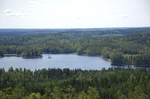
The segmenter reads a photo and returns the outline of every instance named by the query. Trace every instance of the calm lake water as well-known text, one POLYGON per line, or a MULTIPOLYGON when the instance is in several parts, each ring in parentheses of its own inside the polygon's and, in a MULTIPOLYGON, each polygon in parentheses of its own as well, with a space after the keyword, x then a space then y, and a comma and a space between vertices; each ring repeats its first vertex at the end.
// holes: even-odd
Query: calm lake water
POLYGON ((32 70, 46 68, 58 68, 62 69, 65 68, 74 69, 91 70, 101 70, 103 68, 107 69, 112 66, 111 65, 110 62, 107 61, 99 57, 82 56, 81 56, 74 54, 43 54, 43 56, 42 58, 32 59, 24 59, 21 57, 8 57, 0 58, 0 68, 5 68, 3 69, 7 70, 11 67, 16 68, 24 68, 32 70), (50 57, 52 58, 47 58, 50 57))

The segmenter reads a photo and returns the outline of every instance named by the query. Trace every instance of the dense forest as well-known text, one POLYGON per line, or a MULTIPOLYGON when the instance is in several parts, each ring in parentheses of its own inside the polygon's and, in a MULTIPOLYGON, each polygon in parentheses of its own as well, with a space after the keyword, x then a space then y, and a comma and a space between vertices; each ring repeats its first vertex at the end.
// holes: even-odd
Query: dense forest
POLYGON ((113 67, 107 70, 84 70, 76 69, 78 70, 60 69, 45 69, 37 70, 33 71, 21 68, 17 68, 15 69, 11 68, 7 71, 1 68, 0 71, 0 99, 150 99, 150 68, 146 68, 150 66, 150 28, 127 28, 115 29, 86 29, 48 30, 27 30, 23 29, 19 30, 0 30, 0 58, 13 54, 14 55, 25 58, 37 58, 42 57, 42 53, 51 53, 55 54, 64 53, 75 53, 80 55, 97 56, 110 60, 113 67), (115 66, 137 66, 137 68, 131 69, 115 68, 115 66))
POLYGON ((33 71, 28 70, 24 69, 15 69, 11 68, 7 71, 3 70, 5 69, 0 69, 0 99, 150 99, 150 73, 149 69, 118 69, 113 69, 97 71, 93 71, 73 70, 66 69, 60 70, 62 69, 45 69, 33 71))
POLYGON ((87 29, 79 30, 81 29, 75 30, 77 29, 71 30, 51 30, 49 34, 48 30, 43 30, 43 34, 42 35, 42 30, 20 30, 23 34, 19 34, 19 31, 18 29, 14 37, 12 36, 12 32, 16 32, 14 31, 10 32, 10 30, 4 31, 5 30, 2 31, 7 32, 4 36, 4 33, 0 33, 1 37, 0 38, 0 57, 6 56, 4 55, 7 54, 16 54, 17 56, 21 56, 25 58, 31 58, 42 57, 41 53, 51 53, 55 54, 62 53, 76 53, 80 55, 101 56, 104 58, 108 59, 111 61, 112 65, 119 66, 133 66, 146 67, 150 66, 150 28, 138 28, 140 29, 135 28, 135 29, 104 29, 98 30, 100 29, 87 29), (29 33, 32 32, 34 33, 29 33))

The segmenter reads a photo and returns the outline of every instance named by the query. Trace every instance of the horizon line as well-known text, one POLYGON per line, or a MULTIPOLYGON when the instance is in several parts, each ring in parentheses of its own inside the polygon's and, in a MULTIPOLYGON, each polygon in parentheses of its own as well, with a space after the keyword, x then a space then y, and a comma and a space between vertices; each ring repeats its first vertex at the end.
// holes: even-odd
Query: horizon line
POLYGON ((99 29, 112 28, 150 28, 150 26, 130 26, 132 27, 128 26, 130 27, 89 27, 85 28, 87 27, 83 28, 82 27, 80 28, 31 28, 27 27, 23 28, 19 27, 20 28, 1 28, 0 26, 0 29, 99 29))

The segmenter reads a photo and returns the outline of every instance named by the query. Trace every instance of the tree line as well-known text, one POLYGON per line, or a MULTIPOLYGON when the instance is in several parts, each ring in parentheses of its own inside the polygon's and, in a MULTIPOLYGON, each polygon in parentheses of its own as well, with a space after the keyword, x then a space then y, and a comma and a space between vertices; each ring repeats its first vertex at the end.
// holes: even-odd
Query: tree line
POLYGON ((6 37, 5 39, 4 37, 0 38, 0 54, 1 58, 5 54, 17 54, 17 56, 21 56, 25 58, 34 58, 43 56, 40 54, 45 53, 50 53, 54 54, 65 53, 76 53, 80 55, 98 56, 102 56, 103 58, 110 59, 112 64, 113 65, 122 66, 126 65, 131 66, 129 65, 142 66, 150 66, 150 62, 149 64, 150 58, 150 33, 139 33, 137 34, 133 34, 121 36, 111 36, 93 37, 89 38, 85 37, 85 38, 79 36, 75 37, 70 34, 70 35, 59 34, 55 34, 43 36, 27 36, 12 38, 6 37))
POLYGON ((58 69, 45 69, 32 71, 25 69, 15 69, 11 68, 7 71, 3 70, 5 69, 0 69, 0 99, 149 99, 150 97, 150 93, 149 95, 150 89, 150 73, 149 69, 137 68, 139 69, 114 69, 104 70, 104 69, 100 71, 94 70, 86 71, 88 70, 80 70, 58 69))

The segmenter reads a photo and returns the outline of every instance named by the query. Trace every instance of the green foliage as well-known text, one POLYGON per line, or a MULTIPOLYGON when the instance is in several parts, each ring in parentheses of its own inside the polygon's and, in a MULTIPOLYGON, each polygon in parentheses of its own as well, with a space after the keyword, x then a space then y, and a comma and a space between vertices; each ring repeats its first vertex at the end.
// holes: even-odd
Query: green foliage
POLYGON ((34 71, 18 69, 12 69, 12 68, 8 71, 3 71, 1 68, 0 79, 0 99, 149 99, 150 97, 149 90, 150 92, 150 74, 149 69, 117 69, 113 69, 98 71, 89 71, 75 70, 63 69, 65 70, 57 69, 45 69, 34 71))
POLYGON ((121 66, 125 65, 124 64, 124 59, 123 54, 116 52, 111 55, 111 59, 112 65, 121 66))
MULTIPOLYGON (((65 32, 61 34, 57 33, 37 36, 28 36, 4 37, 0 37, 0 57, 5 56, 5 54, 17 54, 17 56, 21 56, 25 58, 32 58, 41 57, 42 52, 43 53, 52 53, 56 54, 63 53, 76 53, 80 55, 98 56, 102 56, 103 58, 110 59, 113 65, 121 66, 126 65, 131 66, 131 65, 143 67, 142 66, 150 67, 150 34, 149 32, 145 33, 145 32, 142 33, 138 32, 138 34, 134 34, 119 36, 97 36, 100 35, 97 31, 88 31, 87 33, 82 31, 78 31, 74 32, 75 31, 71 31, 65 33, 65 32)), ((106 33, 113 34, 114 30, 107 32, 105 30, 104 34, 106 33)), ((127 29, 122 32, 127 32, 127 34, 129 33, 128 29, 127 29)), ((115 31, 115 33, 119 33, 117 32, 115 31)))
MULTIPOLYGON (((150 99, 150 70, 148 69, 111 69, 99 71, 85 71, 81 70, 57 69, 45 69, 32 71, 24 69, 15 69, 11 68, 7 71, 3 70, 5 69, 0 69, 0 99, 150 99)), ((111 60, 112 65, 122 66, 126 65, 130 66, 149 67, 150 65, 150 37, 149 28, 142 29, 127 29, 103 30, 99 30, 94 29, 90 30, 86 29, 82 31, 80 30, 32 30, 28 31, 22 30, 16 30, 12 36, 11 31, 3 34, 4 30, 0 31, 1 32, 0 43, 0 57, 2 57, 6 54, 16 54, 25 58, 34 58, 41 57, 41 53, 76 53, 80 55, 101 56, 104 58, 111 60), (125 35, 129 33, 131 35, 125 35)))
POLYGON ((4 56, 2 51, 0 49, 0 57, 3 57, 4 56))
POLYGON ((35 58, 42 57, 42 56, 40 51, 35 49, 27 49, 23 51, 21 55, 23 58, 35 58))

